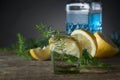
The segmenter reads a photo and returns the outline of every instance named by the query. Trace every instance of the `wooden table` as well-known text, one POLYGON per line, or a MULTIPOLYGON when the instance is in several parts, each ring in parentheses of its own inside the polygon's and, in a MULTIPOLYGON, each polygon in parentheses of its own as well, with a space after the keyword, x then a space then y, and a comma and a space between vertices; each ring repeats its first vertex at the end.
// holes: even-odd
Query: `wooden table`
POLYGON ((73 74, 59 75, 53 74, 53 69, 51 61, 40 61, 30 60, 22 59, 21 57, 14 55, 2 55, 4 54, 0 55, 0 80, 120 80, 120 55, 118 58, 118 56, 106 59, 101 59, 104 61, 112 65, 115 68, 111 71, 106 73, 87 73, 73 74))

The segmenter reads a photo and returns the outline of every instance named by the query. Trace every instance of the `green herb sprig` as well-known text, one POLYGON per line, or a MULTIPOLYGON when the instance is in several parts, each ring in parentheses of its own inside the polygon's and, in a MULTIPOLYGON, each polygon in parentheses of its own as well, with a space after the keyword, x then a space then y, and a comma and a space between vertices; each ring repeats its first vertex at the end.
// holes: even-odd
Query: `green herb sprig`
POLYGON ((88 53, 87 49, 83 49, 83 52, 81 57, 80 58, 80 67, 96 67, 101 68, 108 69, 112 68, 111 65, 100 61, 97 59, 93 57, 92 57, 90 53, 88 53))
POLYGON ((29 48, 28 50, 26 44, 26 40, 19 32, 17 35, 18 42, 14 45, 13 44, 13 49, 14 51, 17 55, 27 59, 31 59, 31 57, 29 53, 29 48))
POLYGON ((40 25, 35 25, 36 30, 40 31, 43 37, 48 38, 49 38, 53 35, 58 36, 60 33, 60 31, 58 30, 51 29, 53 28, 50 26, 46 27, 42 24, 38 24, 40 25))

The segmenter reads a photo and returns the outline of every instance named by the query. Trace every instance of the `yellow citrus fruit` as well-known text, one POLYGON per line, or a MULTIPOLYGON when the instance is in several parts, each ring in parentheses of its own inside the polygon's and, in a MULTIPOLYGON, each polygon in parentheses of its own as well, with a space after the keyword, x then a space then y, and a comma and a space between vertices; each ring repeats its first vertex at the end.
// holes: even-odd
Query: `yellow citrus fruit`
POLYGON ((88 52, 94 57, 96 53, 97 49, 97 45, 96 40, 94 35, 89 32, 85 30, 74 30, 71 34, 71 36, 77 40, 82 48, 83 49, 87 49, 88 52))
POLYGON ((110 57, 116 54, 119 50, 115 44, 110 40, 112 39, 110 39, 105 35, 101 33, 97 32, 95 33, 94 34, 94 35, 96 38, 97 43, 98 47, 97 53, 96 53, 95 57, 101 58, 110 57))
POLYGON ((48 40, 49 44, 56 42, 58 39, 59 38, 52 37, 48 40))
POLYGON ((82 52, 82 50, 80 46, 79 47, 78 43, 74 38, 70 37, 60 37, 62 38, 54 39, 51 38, 52 42, 53 43, 49 42, 50 44, 50 50, 53 51, 54 51, 60 54, 64 54, 63 53, 74 56, 79 58, 82 52), (54 40, 55 40, 55 41, 54 42, 54 40))
POLYGON ((40 48, 30 49, 30 53, 33 58, 37 60, 45 60, 50 58, 50 49, 49 48, 51 47, 47 46, 42 49, 40 48))

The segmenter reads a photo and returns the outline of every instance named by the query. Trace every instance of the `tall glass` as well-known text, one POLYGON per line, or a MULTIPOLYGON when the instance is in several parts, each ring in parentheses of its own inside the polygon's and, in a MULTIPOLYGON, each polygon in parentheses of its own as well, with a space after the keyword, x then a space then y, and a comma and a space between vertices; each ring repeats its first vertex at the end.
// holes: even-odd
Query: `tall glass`
POLYGON ((89 24, 90 32, 93 33, 98 32, 96 31, 101 32, 102 32, 102 7, 100 2, 92 2, 91 5, 91 7, 89 15, 89 24))
POLYGON ((88 23, 89 22, 88 19, 89 9, 90 7, 88 3, 70 3, 72 4, 67 4, 66 7, 66 29, 67 35, 70 35, 72 31, 77 30, 75 29, 80 29, 89 30, 88 23))

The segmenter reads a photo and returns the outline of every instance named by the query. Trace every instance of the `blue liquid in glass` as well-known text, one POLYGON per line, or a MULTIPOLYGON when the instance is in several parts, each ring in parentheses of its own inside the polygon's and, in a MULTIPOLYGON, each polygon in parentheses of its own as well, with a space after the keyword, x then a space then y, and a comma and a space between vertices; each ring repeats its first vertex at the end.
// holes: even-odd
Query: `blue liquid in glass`
POLYGON ((92 33, 98 32, 102 32, 102 14, 100 13, 93 13, 89 15, 89 31, 92 33))

